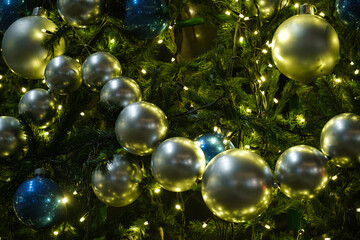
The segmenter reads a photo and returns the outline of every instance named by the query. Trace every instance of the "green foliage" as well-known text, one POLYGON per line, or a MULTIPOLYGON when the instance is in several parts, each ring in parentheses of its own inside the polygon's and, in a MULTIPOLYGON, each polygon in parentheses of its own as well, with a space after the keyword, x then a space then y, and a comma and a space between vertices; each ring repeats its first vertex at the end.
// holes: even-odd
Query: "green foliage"
MULTIPOLYGON (((215 126, 229 133, 229 138, 237 148, 247 148, 260 154, 273 170, 277 159, 284 150, 295 145, 306 144, 319 148, 319 141, 322 128, 328 120, 339 113, 348 112, 360 114, 360 83, 355 72, 360 66, 360 33, 344 26, 336 16, 335 1, 310 1, 339 34, 341 49, 340 58, 332 73, 306 85, 300 85, 282 75, 276 68, 272 60, 270 44, 274 32, 279 25, 297 12, 293 0, 268 22, 262 21, 255 16, 248 16, 243 0, 224 0, 218 1, 194 0, 190 1, 174 0, 168 2, 170 12, 169 27, 154 40, 141 41, 126 33, 121 21, 106 14, 100 22, 84 29, 73 28, 61 19, 57 11, 55 1, 45 1, 44 5, 50 12, 49 17, 60 28, 47 37, 46 46, 50 49, 63 37, 67 42, 65 54, 83 62, 92 53, 99 51, 110 52, 118 58, 123 68, 123 74, 136 80, 142 89, 143 100, 157 104, 168 116, 170 125, 168 137, 181 136, 192 139, 201 134, 212 132, 215 126), (217 38, 213 47, 197 57, 184 61, 176 44, 182 36, 182 28, 175 25, 189 3, 198 6, 198 15, 206 22, 217 28, 217 38), (230 16, 223 17, 226 10, 231 12, 230 16), (250 19, 239 17, 240 12, 250 19)), ((91 175, 96 166, 105 164, 115 154, 129 154, 118 144, 113 130, 119 109, 108 109, 99 102, 99 91, 95 91, 84 85, 72 95, 54 95, 60 108, 53 124, 45 131, 34 126, 29 119, 18 114, 18 102, 23 94, 22 89, 47 88, 43 80, 29 80, 18 77, 8 69, 4 61, 0 59, 0 115, 13 116, 22 120, 27 136, 26 150, 1 159, 0 174, 0 237, 11 239, 216 239, 321 239, 328 237, 335 239, 357 239, 360 234, 360 215, 355 210, 360 207, 360 168, 340 169, 329 163, 330 176, 337 176, 318 197, 306 203, 289 199, 276 188, 270 207, 260 217, 245 223, 227 223, 213 216, 202 200, 200 184, 189 191, 180 194, 172 193, 162 189, 158 194, 155 190, 161 188, 151 174, 151 156, 133 158, 142 168, 144 177, 140 185, 142 194, 133 204, 120 208, 109 207, 98 200, 91 189, 91 175), (34 230, 26 227, 16 218, 12 205, 12 198, 18 186, 32 175, 34 168, 44 167, 50 170, 52 179, 58 183, 69 200, 66 213, 62 221, 48 229, 34 230), (306 231, 302 236, 298 236, 298 231, 302 228, 306 231), (175 203, 183 206, 180 211, 175 208, 175 203)))

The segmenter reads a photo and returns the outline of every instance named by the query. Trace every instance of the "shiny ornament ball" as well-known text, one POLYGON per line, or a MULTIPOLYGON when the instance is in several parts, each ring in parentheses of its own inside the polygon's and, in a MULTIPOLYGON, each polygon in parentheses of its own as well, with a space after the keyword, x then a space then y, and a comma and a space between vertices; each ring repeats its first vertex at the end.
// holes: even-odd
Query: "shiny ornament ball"
POLYGON ((122 77, 114 78, 107 82, 103 87, 100 93, 100 101, 106 105, 112 107, 123 108, 132 103, 136 102, 141 101, 142 97, 141 91, 139 85, 132 79, 128 77, 122 77))
POLYGON ((204 134, 199 136, 194 139, 195 143, 201 148, 205 155, 206 160, 206 164, 207 163, 214 157, 218 154, 225 151, 226 150, 235 148, 231 141, 227 141, 224 136, 224 135, 216 133, 212 134, 204 134))
POLYGON ((89 26, 97 22, 101 17, 103 9, 103 1, 99 0, 57 0, 57 5, 59 14, 63 19, 65 21, 72 26, 82 28, 89 26))
POLYGON ((336 3, 336 10, 339 17, 342 22, 346 25, 352 27, 357 30, 359 30, 360 28, 360 0, 337 0, 336 3))
POLYGON ((267 20, 273 17, 280 9, 280 8, 285 6, 287 2, 288 1, 282 0, 245 0, 245 5, 249 12, 252 16, 256 16, 259 14, 260 19, 265 20, 267 20), (259 12, 258 11, 259 8, 259 12))
POLYGON ((307 200, 314 197, 325 188, 328 182, 327 161, 325 157, 320 151, 313 147, 305 145, 299 145, 290 148, 283 152, 277 161, 275 169, 275 176, 280 186, 281 191, 290 198, 301 200, 307 200))
POLYGON ((136 164, 131 162, 127 157, 120 155, 114 155, 113 160, 108 162, 104 167, 99 165, 95 170, 92 175, 92 187, 95 194, 100 201, 111 206, 116 207, 120 207, 128 205, 132 203, 140 196, 140 192, 138 186, 141 181, 142 177, 142 173, 140 167, 136 164))
POLYGON ((337 34, 333 27, 320 17, 309 14, 299 14, 288 19, 279 26, 274 35, 272 41, 272 57, 279 71, 289 78, 299 82, 304 83, 314 80, 331 72, 339 57, 339 39, 337 34))
POLYGON ((21 222, 30 227, 35 228, 41 228, 50 227, 60 219, 64 210, 64 205, 62 202, 62 193, 58 185, 53 181, 41 175, 38 175, 26 181, 19 186, 14 196, 13 204, 16 215, 21 222))
POLYGON ((181 192, 189 190, 196 185, 196 181, 201 178, 205 168, 206 163, 204 154, 200 148, 191 140, 181 137, 173 137, 162 142, 156 149, 152 156, 151 163, 152 173, 154 177, 164 189, 175 192, 181 192))
POLYGON ((153 104, 143 101, 139 102, 133 103, 124 108, 120 113, 116 121, 115 130, 116 137, 121 146, 129 152, 136 155, 142 156, 147 155, 152 153, 161 141, 165 138, 168 127, 168 121, 166 116, 160 108, 153 104))
POLYGON ((7 116, 0 116, 0 157, 5 157, 20 151, 25 142, 25 134, 22 128, 22 124, 19 121, 19 120, 13 117, 7 116))
MULTIPOLYGON (((43 17, 37 16, 29 16, 21 18, 13 23, 5 32, 2 42, 2 51, 3 57, 7 65, 13 72, 21 77, 31 79, 40 79, 44 77, 44 71, 46 66, 51 59, 52 55, 48 48, 45 45, 45 41, 49 33, 57 31, 57 26, 51 21, 43 17)), ((63 55, 65 48, 65 42, 62 38, 59 43, 54 43, 54 56, 63 55)))
POLYGON ((109 53, 105 52, 98 52, 89 56, 85 61, 82 66, 82 76, 84 83, 91 87, 99 88, 103 86, 106 82, 113 78, 119 77, 122 73, 122 69, 120 63, 116 57, 109 53))
POLYGON ((29 117, 33 122, 36 126, 44 128, 48 126, 52 121, 55 115, 56 111, 55 106, 55 102, 49 92, 43 89, 34 89, 27 92, 21 97, 18 108, 20 115, 24 114, 24 115, 29 117))
POLYGON ((329 156, 336 166, 346 168, 350 167, 354 167, 360 163, 360 116, 352 113, 344 113, 339 115, 338 115, 329 120, 323 128, 320 139, 320 147, 324 154, 329 156))
POLYGON ((267 163, 258 155, 249 151, 237 149, 231 149, 219 154, 210 161, 205 170, 202 180, 202 195, 207 207, 211 210, 213 214, 222 219, 231 222, 241 222, 248 221, 260 215, 266 210, 270 203, 273 189, 273 176, 267 163))
POLYGON ((60 94, 66 94, 74 91, 80 87, 82 82, 81 71, 81 64, 75 60, 65 55, 61 55, 52 59, 47 65, 45 69, 45 79, 46 83, 50 90, 52 92, 60 94))
POLYGON ((126 0, 125 5, 125 15, 123 21, 126 30, 132 34, 136 37, 141 40, 154 38, 160 34, 167 26, 167 8, 165 2, 162 0, 126 0))
POLYGON ((27 9, 27 5, 26 1, 22 0, 10 0, 12 1, 7 0, 4 0, 0 1, 0 31, 4 32, 10 25, 18 19, 19 12, 23 12, 24 14, 27 9))

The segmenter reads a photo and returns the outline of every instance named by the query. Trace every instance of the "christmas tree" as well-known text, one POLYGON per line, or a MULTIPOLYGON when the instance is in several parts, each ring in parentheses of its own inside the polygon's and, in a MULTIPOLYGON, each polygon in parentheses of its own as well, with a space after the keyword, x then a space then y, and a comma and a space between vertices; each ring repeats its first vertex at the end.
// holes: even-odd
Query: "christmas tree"
POLYGON ((168 1, 131 0, 49 1, 27 0, 25 6, 16 5, 14 11, 1 7, 2 53, 0 68, 0 217, 0 238, 9 239, 358 239, 360 235, 360 198, 359 143, 360 85, 358 78, 360 61, 359 2, 329 0, 300 2, 280 0, 168 1), (176 170, 184 165, 180 155, 192 156, 187 162, 195 172, 184 181, 176 170), (209 155, 208 149, 201 146, 202 137, 221 147, 220 155, 209 155), (328 124, 337 115, 342 128, 349 131, 338 135, 328 124), (313 183, 315 178, 322 183, 315 188, 296 189, 304 180, 313 183), (34 189, 34 204, 24 201, 30 192, 23 193, 19 185, 34 189), (261 191, 264 200, 256 200, 251 191, 261 191), (295 168, 296 162, 308 163, 309 158, 317 162, 295 168), (47 190, 41 195, 36 187, 46 183, 47 190), (45 214, 53 214, 52 219, 34 221, 45 214), (241 207, 244 199, 249 199, 252 208, 241 207), (31 17, 31 7, 43 6, 31 17), (336 141, 341 148, 334 152, 332 143, 336 141), (225 161, 236 164, 226 170, 225 161), (239 187, 243 179, 250 180, 239 187), (286 160, 294 168, 286 167, 286 160), (61 190, 60 199, 56 183, 61 190))

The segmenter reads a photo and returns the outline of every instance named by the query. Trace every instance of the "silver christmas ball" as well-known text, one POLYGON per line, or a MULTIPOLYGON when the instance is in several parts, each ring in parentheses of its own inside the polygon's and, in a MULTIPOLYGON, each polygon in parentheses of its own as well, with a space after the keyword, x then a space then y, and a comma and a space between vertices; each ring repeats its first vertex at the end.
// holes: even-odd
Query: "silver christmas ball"
POLYGON ((152 153, 161 141, 165 138, 168 127, 168 121, 166 116, 160 108, 151 103, 142 101, 140 102, 132 103, 123 109, 120 113, 116 121, 115 130, 116 137, 121 146, 131 153, 137 155, 142 156, 147 155, 152 153))
POLYGON ((230 222, 242 222, 250 220, 262 214, 269 206, 273 189, 273 176, 267 163, 258 155, 249 151, 237 149, 232 149, 221 153, 214 157, 207 166, 203 175, 202 182, 202 196, 207 206, 217 217, 230 222))
POLYGON ((280 7, 284 7, 288 1, 282 0, 245 0, 245 5, 249 12, 252 16, 256 16, 259 14, 260 19, 265 20, 272 18, 280 9, 280 7), (258 11, 259 8, 259 12, 258 11))
POLYGON ((25 134, 22 128, 21 124, 16 118, 8 116, 0 116, 0 157, 5 157, 10 155, 20 150, 22 150, 21 149, 25 142, 25 134))
POLYGON ((275 176, 280 186, 281 191, 287 196, 293 199, 306 200, 310 199, 316 196, 319 192, 325 188, 328 182, 327 161, 324 155, 320 151, 313 147, 305 145, 299 145, 290 148, 283 152, 277 161, 275 169, 275 176))
MULTIPOLYGON (((2 51, 3 57, 8 67, 16 74, 24 78, 33 79, 40 79, 44 77, 44 71, 46 66, 51 59, 51 55, 48 49, 46 48, 45 43, 46 36, 49 36, 48 32, 56 32, 57 27, 53 22, 43 17, 37 16, 27 16, 19 19, 12 24, 6 31, 2 40, 2 51)), ((62 38, 59 43, 54 46, 54 55, 57 56, 63 54, 65 49, 65 43, 62 38)))
POLYGON ((47 65, 45 69, 45 81, 51 92, 54 92, 60 94, 64 94, 72 92, 79 88, 82 82, 81 73, 81 64, 75 60, 65 55, 61 55, 52 59, 47 65))
POLYGON ((339 167, 354 167, 360 163, 360 116, 350 113, 344 113, 334 117, 328 121, 322 130, 320 141, 320 146, 324 154, 329 156, 334 163, 339 167))
POLYGON ((18 108, 19 110, 19 114, 23 114, 28 116, 32 120, 35 125, 44 128, 50 125, 55 115, 56 111, 55 107, 55 102, 50 93, 43 89, 34 89, 27 92, 21 97, 18 108))
POLYGON ((205 156, 200 147, 199 147, 191 140, 181 137, 173 137, 162 142, 156 149, 152 156, 151 163, 153 177, 158 181, 161 186, 167 190, 175 192, 181 192, 189 190, 196 185, 196 180, 200 179, 204 171, 206 163, 205 156))
POLYGON ((113 78, 119 77, 122 73, 122 69, 120 63, 116 57, 109 53, 105 52, 98 52, 89 56, 83 64, 82 67, 82 76, 84 83, 91 87, 95 87, 97 88, 101 87, 108 81, 113 78))
POLYGON ((57 0, 57 4, 58 10, 60 15, 63 19, 65 21, 72 26, 82 28, 89 26, 93 24, 100 19, 102 14, 103 8, 103 1, 99 0, 57 0))
POLYGON ((108 162, 105 167, 99 166, 96 168, 92 175, 92 187, 95 194, 100 201, 111 206, 116 207, 120 207, 128 205, 132 203, 140 196, 140 192, 138 186, 141 181, 142 177, 142 173, 140 167, 136 164, 130 161, 127 157, 120 155, 114 155, 113 160, 108 162))
POLYGON ((333 27, 319 16, 315 16, 311 14, 299 14, 288 19, 279 26, 274 35, 272 41, 272 57, 279 71, 288 77, 298 82, 307 83, 331 72, 339 57, 339 39, 337 34, 333 27))
POLYGON ((116 107, 123 108, 132 103, 136 102, 141 101, 142 97, 141 91, 139 85, 132 79, 128 77, 122 77, 114 78, 107 82, 103 87, 100 93, 100 101, 105 104, 112 107, 116 107))

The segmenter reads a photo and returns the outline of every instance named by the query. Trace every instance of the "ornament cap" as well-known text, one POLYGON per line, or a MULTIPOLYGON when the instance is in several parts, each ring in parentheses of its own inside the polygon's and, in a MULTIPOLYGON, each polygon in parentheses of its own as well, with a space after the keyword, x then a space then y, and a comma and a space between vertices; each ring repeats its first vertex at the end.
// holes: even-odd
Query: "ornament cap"
POLYGON ((37 168, 36 170, 35 168, 34 174, 35 176, 39 176, 41 175, 47 177, 49 175, 49 171, 43 168, 37 168))
POLYGON ((33 9, 32 16, 36 16, 45 17, 46 19, 47 15, 47 10, 45 8, 41 7, 36 7, 33 9))
POLYGON ((309 14, 314 15, 315 10, 315 6, 314 5, 304 4, 302 5, 300 5, 299 12, 299 14, 309 14))

